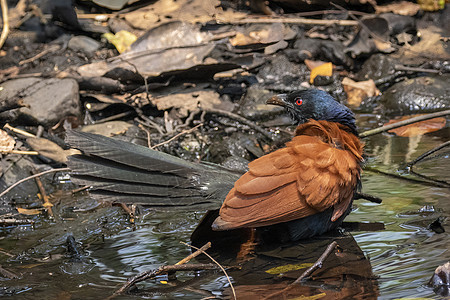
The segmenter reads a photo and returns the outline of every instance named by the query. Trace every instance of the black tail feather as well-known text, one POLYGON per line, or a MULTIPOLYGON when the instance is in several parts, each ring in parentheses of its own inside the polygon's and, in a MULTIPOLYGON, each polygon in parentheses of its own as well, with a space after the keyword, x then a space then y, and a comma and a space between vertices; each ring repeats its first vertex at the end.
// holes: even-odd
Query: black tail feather
POLYGON ((211 208, 218 208, 240 174, 217 165, 194 163, 148 148, 90 133, 71 131, 67 133, 66 141, 73 147, 80 150, 83 154, 69 157, 68 165, 72 170, 72 178, 76 184, 92 186, 90 192, 94 198, 103 201, 130 203, 159 207, 179 207, 196 209, 211 208))

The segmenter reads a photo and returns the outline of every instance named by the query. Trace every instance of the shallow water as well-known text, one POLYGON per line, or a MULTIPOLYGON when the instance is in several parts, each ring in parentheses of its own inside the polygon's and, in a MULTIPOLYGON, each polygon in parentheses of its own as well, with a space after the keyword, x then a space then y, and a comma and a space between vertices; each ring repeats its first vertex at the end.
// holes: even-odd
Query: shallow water
MULTIPOLYGON (((358 297, 367 299, 424 298, 440 299, 427 284, 436 267, 450 260, 448 233, 450 229, 448 224, 442 224, 446 232, 438 234, 428 229, 428 225, 440 216, 449 217, 448 203, 450 196, 449 189, 411 182, 368 171, 363 173, 363 192, 383 198, 383 204, 376 204, 361 200, 355 201, 356 208, 345 221, 355 222, 383 222, 386 229, 378 231, 357 231, 342 237, 324 237, 311 241, 285 245, 274 245, 256 250, 242 264, 242 270, 228 270, 240 299, 254 299, 281 289, 304 271, 286 272, 282 277, 265 272, 278 266, 313 262, 334 238, 344 248, 335 267, 327 267, 327 260, 317 282, 309 281, 306 287, 298 287, 289 294, 291 298, 303 295, 318 295, 317 299, 358 297), (339 279, 338 275, 329 276, 332 272, 343 270, 350 274, 351 270, 345 269, 346 264, 363 273, 339 279), (363 252, 369 260, 363 259, 363 252)), ((175 263, 192 252, 179 241, 189 242, 190 236, 201 219, 202 213, 163 213, 149 212, 132 227, 119 208, 101 208, 95 213, 74 213, 74 218, 64 217, 52 223, 41 222, 33 228, 25 226, 3 230, 0 242, 0 248, 12 256, 0 253, 0 264, 7 269, 21 275, 20 279, 2 280, 0 294, 19 299, 98 299, 107 298, 129 278, 140 272, 157 268, 162 265, 175 263), (83 242, 84 254, 81 260, 75 261, 65 254, 65 238, 72 233, 77 240, 83 242)), ((417 138, 407 138, 379 135, 366 139, 367 166, 376 168, 385 172, 417 178, 406 174, 402 166, 422 153, 449 139, 448 129, 417 138)), ((176 279, 161 276, 138 286, 147 291, 139 296, 154 299, 200 299, 213 296, 230 297, 229 283, 221 272, 203 272, 193 276, 193 272, 178 273, 176 279)), ((441 180, 448 180, 450 148, 439 152, 438 158, 419 163, 414 170, 441 180)), ((59 213, 65 212, 64 207, 82 206, 87 196, 69 200, 67 204, 62 204, 59 213)), ((216 257, 223 265, 233 265, 235 261, 216 252, 216 257)), ((132 295, 121 295, 115 299, 133 299, 137 297, 132 295)), ((210 261, 201 259, 204 264, 210 261)))

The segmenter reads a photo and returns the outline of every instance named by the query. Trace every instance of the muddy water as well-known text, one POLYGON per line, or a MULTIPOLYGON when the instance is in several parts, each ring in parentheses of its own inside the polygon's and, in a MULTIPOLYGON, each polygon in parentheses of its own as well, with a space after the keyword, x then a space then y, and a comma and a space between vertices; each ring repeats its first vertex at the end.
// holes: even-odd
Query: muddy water
MULTIPOLYGON (((346 220, 353 222, 383 222, 386 229, 375 231, 354 231, 347 235, 337 234, 310 241, 286 245, 275 245, 255 250, 242 264, 242 269, 229 271, 237 293, 242 299, 255 299, 279 290, 303 272, 304 267, 294 272, 282 271, 269 274, 274 267, 312 263, 332 240, 337 240, 343 249, 336 263, 331 257, 315 280, 291 291, 288 297, 312 296, 316 299, 341 298, 390 299, 412 297, 440 299, 426 284, 436 267, 450 260, 448 233, 450 229, 448 224, 442 224, 446 232, 438 234, 426 228, 440 216, 449 217, 449 189, 412 182, 366 171, 363 176, 363 191, 383 198, 383 204, 375 204, 361 200, 355 203, 356 208, 346 220), (342 271, 348 275, 341 277, 342 271)), ((99 208, 93 212, 84 212, 68 209, 75 207, 79 209, 88 198, 84 196, 63 201, 57 211, 61 217, 54 222, 46 222, 44 217, 36 217, 39 222, 34 228, 24 226, 2 230, 0 244, 1 250, 7 253, 0 253, 0 263, 3 267, 20 275, 20 279, 2 280, 0 294, 7 295, 12 299, 103 299, 109 296, 129 277, 164 264, 173 264, 188 255, 191 251, 179 241, 189 241, 190 235, 200 220, 202 213, 159 213, 149 212, 132 227, 119 208, 99 208), (69 233, 84 244, 81 259, 75 259, 66 254, 64 243, 69 233)), ((417 178, 406 174, 402 166, 422 153, 449 139, 449 131, 442 131, 417 138, 404 138, 387 135, 379 135, 366 139, 367 165, 385 172, 417 178)), ((151 299, 201 299, 207 297, 230 297, 229 283, 221 272, 199 273, 181 273, 169 280, 166 275, 139 285, 140 289, 146 291, 138 296, 151 299)), ((449 149, 438 152, 438 158, 422 162, 415 167, 416 171, 440 180, 448 180, 449 160, 449 149)), ((219 253, 215 255, 224 265, 231 265, 237 262, 219 253)), ((136 299, 134 295, 122 295, 116 299, 136 299)), ((223 249, 229 254, 231 250, 223 249)))

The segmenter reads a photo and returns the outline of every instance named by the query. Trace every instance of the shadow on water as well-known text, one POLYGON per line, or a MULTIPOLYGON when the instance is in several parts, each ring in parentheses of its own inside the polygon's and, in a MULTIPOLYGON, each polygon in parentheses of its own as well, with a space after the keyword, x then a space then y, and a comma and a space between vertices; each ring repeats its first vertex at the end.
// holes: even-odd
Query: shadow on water
MULTIPOLYGON (((238 256, 240 269, 230 269, 229 273, 239 299, 258 299, 283 289, 296 278, 319 257, 332 240, 337 240, 340 250, 326 258, 323 268, 314 272, 311 279, 287 292, 285 298, 297 298, 303 295, 315 299, 389 299, 415 297, 439 298, 427 284, 435 268, 450 260, 448 237, 449 225, 443 220, 449 217, 448 205, 449 189, 420 184, 366 171, 363 175, 363 192, 383 198, 383 204, 376 204, 360 200, 356 201, 354 211, 346 218, 346 222, 361 223, 379 222, 384 224, 384 230, 371 231, 365 226, 359 226, 360 231, 338 232, 311 240, 294 243, 267 243, 263 236, 257 246, 247 241, 255 237, 249 232, 240 232, 214 243, 215 249, 208 250, 224 265, 236 265, 238 256), (429 225, 439 220, 439 231, 429 225), (250 247, 242 247, 242 242, 250 247)), ((130 276, 166 264, 174 264, 192 252, 179 241, 189 241, 193 232, 193 243, 199 246, 210 239, 208 231, 194 230, 201 220, 203 213, 176 212, 178 213, 150 212, 138 220, 133 229, 120 208, 99 208, 85 212, 67 209, 80 206, 86 197, 72 198, 61 201, 58 213, 62 218, 51 224, 36 217, 35 228, 21 226, 2 230, 0 244, 0 265, 21 276, 17 279, 2 279, 0 294, 15 299, 102 299, 112 295, 130 276), (76 261, 66 252, 66 241, 69 234, 82 242, 81 259, 76 261)), ((228 282, 222 272, 181 272, 138 284, 137 295, 121 295, 115 299, 134 299, 138 296, 153 299, 200 299, 215 296, 229 298, 231 294, 228 282)), ((417 138, 404 138, 383 134, 366 139, 367 165, 389 173, 413 178, 401 167, 422 153, 449 139, 448 129, 417 138)), ((447 180, 449 167, 449 148, 436 153, 436 158, 423 160, 414 169, 432 178, 447 180)), ((196 262, 211 262, 200 255, 196 262)))

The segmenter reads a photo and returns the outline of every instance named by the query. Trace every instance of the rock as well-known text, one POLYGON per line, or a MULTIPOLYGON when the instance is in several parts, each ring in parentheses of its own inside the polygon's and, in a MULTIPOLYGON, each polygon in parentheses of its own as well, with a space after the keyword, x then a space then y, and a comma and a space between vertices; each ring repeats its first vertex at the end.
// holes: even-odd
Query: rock
POLYGON ((89 56, 93 56, 95 52, 96 51, 100 48, 101 44, 95 40, 89 37, 83 36, 75 36, 70 39, 68 46, 71 50, 78 52, 79 50, 89 56))
POLYGON ((1 84, 0 103, 4 101, 9 101, 13 98, 21 99, 23 103, 26 107, 17 108, 0 114, 0 120, 12 122, 13 121, 20 122, 20 125, 36 125, 51 126, 57 123, 66 116, 72 115, 76 116, 80 115, 80 105, 78 89, 78 83, 73 79, 60 79, 25 78, 7 81, 1 84))
POLYGON ((437 267, 433 275, 428 284, 429 286, 433 287, 433 289, 435 293, 445 297, 450 295, 450 262, 448 262, 438 267, 437 267))
POLYGON ((431 111, 450 108, 450 104, 448 100, 450 96, 450 87, 448 84, 448 79, 439 77, 417 77, 419 78, 408 79, 393 85, 392 87, 385 91, 380 100, 381 103, 384 108, 386 113, 391 114, 400 114, 431 111))
POLYGON ((364 81, 370 79, 375 81, 379 79, 385 78, 395 73, 395 61, 390 58, 386 55, 382 54, 375 54, 366 60, 362 66, 360 71, 356 74, 358 81, 364 81))
POLYGON ((281 112, 283 108, 272 105, 267 105, 266 101, 274 95, 274 93, 268 90, 262 89, 260 86, 254 85, 248 88, 245 96, 243 101, 243 105, 240 112, 241 115, 248 119, 254 120, 258 120, 270 117, 271 116, 275 116, 281 112))

